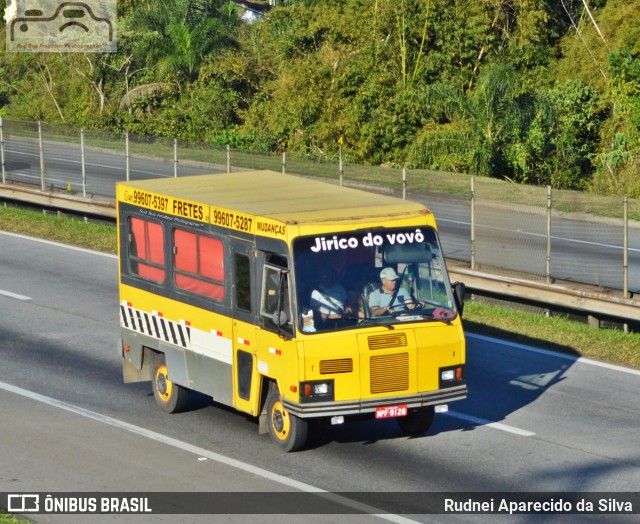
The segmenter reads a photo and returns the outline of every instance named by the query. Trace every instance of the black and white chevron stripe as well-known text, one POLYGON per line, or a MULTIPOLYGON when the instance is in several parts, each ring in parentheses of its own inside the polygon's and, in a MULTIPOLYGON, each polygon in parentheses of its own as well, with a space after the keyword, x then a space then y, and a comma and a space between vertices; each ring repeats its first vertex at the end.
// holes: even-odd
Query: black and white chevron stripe
POLYGON ((190 342, 191 330, 190 326, 185 324, 172 321, 158 315, 148 313, 125 304, 120 304, 120 317, 121 325, 127 328, 146 335, 186 348, 190 342))

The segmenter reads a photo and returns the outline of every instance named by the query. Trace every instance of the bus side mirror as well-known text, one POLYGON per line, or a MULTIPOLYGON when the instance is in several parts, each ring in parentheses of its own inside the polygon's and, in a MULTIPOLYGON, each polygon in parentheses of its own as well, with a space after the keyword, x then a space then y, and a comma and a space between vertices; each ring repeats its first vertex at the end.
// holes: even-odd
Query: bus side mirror
POLYGON ((280 310, 273 313, 272 320, 275 325, 281 327, 288 323, 288 316, 286 312, 280 310))
POLYGON ((466 287, 464 283, 460 282, 454 282, 452 286, 456 307, 461 317, 462 316, 464 307, 464 299, 466 287))

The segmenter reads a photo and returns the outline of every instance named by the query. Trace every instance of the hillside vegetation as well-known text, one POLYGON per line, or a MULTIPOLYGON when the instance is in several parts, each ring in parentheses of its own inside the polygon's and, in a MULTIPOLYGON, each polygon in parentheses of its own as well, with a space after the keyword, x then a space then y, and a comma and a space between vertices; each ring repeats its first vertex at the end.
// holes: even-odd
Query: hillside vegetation
POLYGON ((218 0, 118 0, 117 47, 116 53, 0 53, 0 116, 164 136, 263 151, 289 151, 320 158, 336 156, 339 140, 349 161, 374 165, 395 165, 468 173, 527 183, 640 198, 640 178, 636 174, 640 142, 640 0, 281 0, 261 22, 244 23, 234 2, 218 0))

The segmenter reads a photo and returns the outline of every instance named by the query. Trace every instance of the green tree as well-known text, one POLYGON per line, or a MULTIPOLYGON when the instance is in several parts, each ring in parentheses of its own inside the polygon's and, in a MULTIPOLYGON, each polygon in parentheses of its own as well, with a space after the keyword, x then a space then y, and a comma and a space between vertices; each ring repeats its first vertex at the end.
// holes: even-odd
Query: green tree
POLYGON ((545 166, 548 178, 539 182, 547 183, 559 188, 574 189, 584 189, 588 187, 593 173, 593 161, 597 151, 602 123, 607 114, 601 103, 600 96, 596 89, 580 80, 573 80, 557 86, 549 93, 557 116, 557 124, 550 139, 553 149, 552 153, 546 159, 545 166))
POLYGON ((589 184, 592 173, 592 162, 597 146, 601 123, 604 115, 600 106, 598 93, 594 88, 579 80, 575 80, 556 85, 552 90, 534 93, 530 100, 533 111, 533 117, 527 125, 522 127, 518 140, 513 140, 509 148, 508 161, 513 170, 513 178, 518 182, 541 185, 550 185, 555 188, 566 189, 585 189, 589 184))
POLYGON ((611 53, 609 57, 609 69, 611 77, 611 117, 604 128, 603 135, 605 145, 596 162, 597 170, 593 187, 602 192, 612 192, 616 194, 627 194, 636 198, 640 197, 640 182, 638 175, 640 152, 640 48, 627 46, 611 53))
POLYGON ((170 2, 159 0, 149 0, 147 4, 135 10, 131 23, 132 28, 140 33, 134 42, 134 51, 138 60, 146 66, 148 70, 154 72, 154 80, 166 81, 189 82, 194 81, 197 77, 200 67, 212 53, 234 44, 234 40, 230 38, 234 27, 238 22, 237 18, 230 19, 222 15, 222 8, 227 2, 211 0, 177 0, 170 2))
POLYGON ((468 172, 483 176, 510 176, 513 170, 508 164, 508 150, 510 142, 518 138, 521 129, 531 121, 534 108, 518 92, 518 76, 509 64, 493 64, 481 75, 475 88, 468 92, 445 84, 438 84, 427 88, 427 104, 424 110, 433 120, 423 128, 409 154, 409 162, 418 166, 468 172))
POLYGON ((110 126, 128 129, 132 132, 193 139, 202 139, 204 135, 210 136, 209 129, 219 127, 197 116, 192 106, 196 102, 202 114, 211 114, 208 107, 218 104, 222 98, 216 90, 217 83, 207 87, 197 82, 204 67, 213 62, 229 49, 236 49, 237 43, 235 36, 240 22, 234 9, 229 11, 229 2, 221 0, 178 0, 168 3, 157 0, 147 0, 144 4, 136 7, 130 16, 123 21, 123 45, 128 51, 129 62, 120 67, 118 74, 122 75, 126 89, 122 92, 117 114, 111 115, 110 126))

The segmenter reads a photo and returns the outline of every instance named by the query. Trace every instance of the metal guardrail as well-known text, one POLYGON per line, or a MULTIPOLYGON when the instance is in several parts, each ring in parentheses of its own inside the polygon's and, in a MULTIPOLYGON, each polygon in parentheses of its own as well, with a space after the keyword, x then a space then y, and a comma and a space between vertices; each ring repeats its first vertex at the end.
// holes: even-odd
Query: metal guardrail
POLYGON ((608 318, 614 319, 624 322, 640 322, 640 301, 590 290, 532 281, 483 272, 454 266, 448 268, 450 277, 453 281, 458 280, 465 283, 469 291, 488 295, 505 297, 520 302, 530 302, 545 306, 554 307, 584 313, 597 319, 608 318))
MULTIPOLYGON (((508 300, 530 302, 584 313, 597 319, 605 317, 616 319, 623 322, 640 322, 640 301, 586 289, 571 288, 563 285, 544 283, 521 279, 450 265, 449 270, 451 279, 464 282, 469 292, 504 297, 508 300)), ((0 184, 0 198, 60 209, 67 211, 115 220, 116 214, 114 201, 80 197, 58 191, 44 191, 12 185, 0 184)))
POLYGON ((82 197, 57 191, 45 191, 14 185, 0 184, 0 198, 20 202, 59 209, 71 212, 115 220, 116 216, 116 210, 113 201, 82 197))

